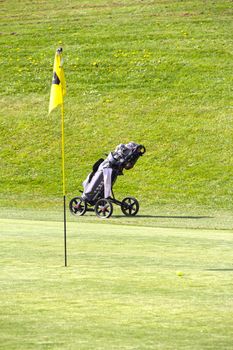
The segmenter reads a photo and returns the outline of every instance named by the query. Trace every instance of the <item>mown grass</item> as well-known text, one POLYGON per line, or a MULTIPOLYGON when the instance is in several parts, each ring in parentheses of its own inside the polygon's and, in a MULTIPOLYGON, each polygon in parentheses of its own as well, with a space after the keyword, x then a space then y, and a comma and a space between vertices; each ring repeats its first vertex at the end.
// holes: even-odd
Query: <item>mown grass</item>
POLYGON ((231 349, 233 328, 232 317, 232 220, 232 130, 232 1, 218 1, 122 0, 111 2, 107 0, 53 1, 9 1, 1 2, 0 27, 0 65, 1 69, 0 92, 0 128, 1 174, 0 189, 1 267, 0 280, 0 349, 188 349, 231 349), (48 105, 54 55, 57 46, 63 46, 67 87, 65 104, 66 160, 67 194, 68 199, 76 195, 93 162, 118 144, 132 140, 145 144, 147 152, 137 165, 116 183, 115 192, 120 199, 126 195, 135 195, 141 203, 140 217, 127 219, 116 210, 113 217, 103 225, 94 215, 83 216, 78 223, 68 216, 68 268, 63 268, 63 242, 60 131, 60 114, 58 109, 48 116, 48 105), (179 278, 176 271, 181 271, 185 274, 179 278), (226 230, 210 231, 205 228, 226 230), (177 228, 163 229, 158 226, 177 228))
POLYGON ((220 231, 149 228, 123 225, 84 224, 68 223, 68 268, 63 267, 63 253, 62 222, 48 221, 6 220, 0 219, 1 230, 0 343, 1 349, 128 349, 231 349, 233 340, 232 301, 232 231, 220 231), (184 276, 179 276, 176 272, 182 272, 184 276))
POLYGON ((57 46, 64 46, 65 71, 68 88, 65 103, 66 161, 67 192, 69 198, 73 197, 91 168, 93 162, 118 144, 133 140, 146 145, 147 152, 134 169, 121 178, 116 185, 116 192, 121 197, 129 194, 137 196, 148 210, 164 205, 168 206, 232 210, 232 131, 232 74, 232 7, 231 1, 129 1, 75 1, 15 2, 10 0, 1 4, 0 53, 1 71, 0 91, 1 95, 1 206, 32 207, 55 207, 61 194, 60 119, 59 110, 47 116, 54 53, 57 46))

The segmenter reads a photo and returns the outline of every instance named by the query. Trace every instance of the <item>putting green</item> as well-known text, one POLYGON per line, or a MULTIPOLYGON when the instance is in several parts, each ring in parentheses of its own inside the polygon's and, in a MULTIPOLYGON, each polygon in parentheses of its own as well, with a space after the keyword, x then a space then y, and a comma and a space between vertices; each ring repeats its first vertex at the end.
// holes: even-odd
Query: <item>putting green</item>
POLYGON ((95 223, 80 223, 68 222, 67 231, 68 255, 68 267, 64 268, 63 251, 63 222, 0 219, 1 234, 0 335, 0 349, 156 349, 174 349, 174 343, 176 348, 195 349, 230 349, 232 345, 233 323, 232 317, 233 231, 172 229, 103 224, 99 220, 95 223), (183 273, 177 276, 177 270, 183 273))

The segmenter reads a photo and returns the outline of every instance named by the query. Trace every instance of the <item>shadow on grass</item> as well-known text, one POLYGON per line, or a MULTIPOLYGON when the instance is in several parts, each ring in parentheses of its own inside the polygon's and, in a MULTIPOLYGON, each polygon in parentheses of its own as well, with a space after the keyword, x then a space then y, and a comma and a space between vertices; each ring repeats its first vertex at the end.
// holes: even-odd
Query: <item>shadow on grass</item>
POLYGON ((233 268, 211 268, 209 269, 204 270, 207 271, 211 271, 226 272, 233 272, 233 268))
POLYGON ((133 216, 117 215, 113 215, 113 217, 118 218, 124 218, 122 217, 131 218, 146 218, 169 219, 196 219, 194 220, 202 219, 206 219, 215 218, 211 216, 179 216, 161 215, 139 215, 133 216))

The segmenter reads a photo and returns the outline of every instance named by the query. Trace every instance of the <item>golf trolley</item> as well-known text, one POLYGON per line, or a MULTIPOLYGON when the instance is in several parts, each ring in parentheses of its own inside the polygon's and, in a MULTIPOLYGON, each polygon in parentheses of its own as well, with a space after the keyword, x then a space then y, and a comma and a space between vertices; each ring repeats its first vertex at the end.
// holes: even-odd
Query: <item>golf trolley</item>
POLYGON ((94 212, 100 218, 109 218, 113 212, 113 204, 120 206, 122 213, 127 216, 135 216, 139 210, 139 203, 135 197, 126 197, 121 201, 116 199, 113 192, 113 186, 118 176, 123 175, 123 171, 124 169, 128 170, 132 168, 140 157, 144 154, 146 150, 144 146, 131 142, 130 143, 118 145, 114 152, 109 153, 106 159, 101 158, 94 164, 91 172, 83 183, 84 191, 80 191, 83 195, 75 197, 70 201, 69 206, 70 212, 75 216, 82 216, 88 211, 94 212))

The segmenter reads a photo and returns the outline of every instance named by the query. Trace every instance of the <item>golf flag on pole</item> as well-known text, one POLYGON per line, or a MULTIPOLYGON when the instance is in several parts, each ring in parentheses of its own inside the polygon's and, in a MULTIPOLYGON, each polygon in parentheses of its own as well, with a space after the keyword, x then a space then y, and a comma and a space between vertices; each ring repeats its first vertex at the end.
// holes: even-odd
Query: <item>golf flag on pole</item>
POLYGON ((55 108, 59 105, 63 105, 63 98, 66 92, 66 86, 64 74, 63 63, 62 52, 62 48, 58 48, 55 54, 55 55, 53 71, 53 76, 51 89, 49 107, 49 113, 55 108))
POLYGON ((64 100, 63 98, 66 92, 66 87, 63 67, 62 48, 58 48, 55 54, 55 57, 53 71, 53 76, 50 96, 49 109, 49 113, 55 108, 59 105, 61 105, 61 131, 62 165, 63 192, 64 214, 64 250, 65 266, 67 266, 67 255, 66 232, 66 203, 65 168, 65 146, 64 123, 64 100))

